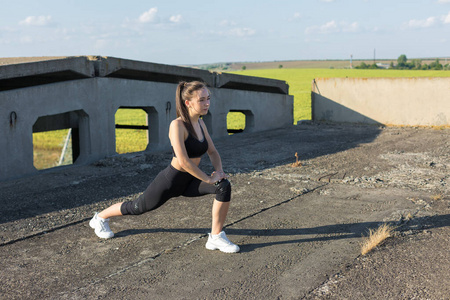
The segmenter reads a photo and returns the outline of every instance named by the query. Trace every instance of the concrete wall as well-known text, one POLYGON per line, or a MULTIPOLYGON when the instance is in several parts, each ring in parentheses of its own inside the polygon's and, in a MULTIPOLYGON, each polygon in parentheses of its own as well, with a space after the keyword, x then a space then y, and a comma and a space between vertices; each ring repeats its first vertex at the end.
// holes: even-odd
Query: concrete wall
POLYGON ((212 95, 210 112, 204 119, 213 138, 228 137, 226 118, 229 111, 240 111, 247 115, 245 132, 261 131, 290 126, 293 122, 293 97, 288 95, 288 86, 284 81, 228 74, 213 73, 202 70, 105 57, 70 57, 48 61, 0 66, 0 180, 4 180, 38 173, 33 164, 33 132, 37 132, 68 128, 72 128, 79 137, 77 148, 79 154, 74 164, 88 164, 103 158, 116 155, 115 132, 115 114, 120 107, 144 109, 148 114, 149 145, 145 151, 149 152, 160 151, 169 148, 168 130, 170 122, 176 117, 175 94, 177 83, 181 80, 201 80, 208 84, 212 95))
POLYGON ((450 78, 320 78, 313 81, 312 88, 312 117, 314 121, 325 121, 392 125, 433 126, 450 125, 450 78))

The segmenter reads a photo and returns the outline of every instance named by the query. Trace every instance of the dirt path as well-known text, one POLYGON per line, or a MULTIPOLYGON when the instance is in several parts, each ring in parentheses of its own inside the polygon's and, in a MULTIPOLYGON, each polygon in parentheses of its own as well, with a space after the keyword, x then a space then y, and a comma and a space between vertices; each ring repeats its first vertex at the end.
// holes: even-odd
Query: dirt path
MULTIPOLYGON (((228 255, 204 249, 205 238, 210 226, 210 197, 173 199, 156 211, 136 217, 124 217, 110 222, 117 237, 104 241, 97 238, 87 224, 93 212, 116 202, 136 198, 148 183, 170 160, 170 152, 150 155, 134 155, 101 161, 94 165, 62 169, 30 178, 0 183, 0 202, 2 209, 0 216, 0 259, 2 263, 0 293, 4 299, 250 299, 362 299, 444 299, 449 293, 450 279, 449 230, 450 148, 449 129, 381 128, 366 126, 322 125, 302 125, 263 133, 240 134, 216 142, 226 171, 230 173, 233 187, 233 201, 226 228, 229 238, 241 246, 241 254, 228 255), (367 256, 359 256, 360 236, 383 222, 393 222, 399 226, 396 236, 367 256), (303 166, 292 168, 295 151, 299 154, 303 166)), ((209 171, 207 159, 200 167, 209 171)))

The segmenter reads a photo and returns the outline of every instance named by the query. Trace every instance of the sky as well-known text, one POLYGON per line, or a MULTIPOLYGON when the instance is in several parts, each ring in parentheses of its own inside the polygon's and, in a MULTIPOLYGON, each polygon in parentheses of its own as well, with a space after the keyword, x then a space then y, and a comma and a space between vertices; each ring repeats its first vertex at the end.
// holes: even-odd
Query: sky
POLYGON ((226 62, 248 62, 298 60, 351 59, 395 59, 403 53, 409 58, 421 58, 450 57, 450 0, 234 0, 210 1, 184 0, 127 0, 38 0, 0 0, 0 57, 101 55, 166 64, 187 65, 226 62))

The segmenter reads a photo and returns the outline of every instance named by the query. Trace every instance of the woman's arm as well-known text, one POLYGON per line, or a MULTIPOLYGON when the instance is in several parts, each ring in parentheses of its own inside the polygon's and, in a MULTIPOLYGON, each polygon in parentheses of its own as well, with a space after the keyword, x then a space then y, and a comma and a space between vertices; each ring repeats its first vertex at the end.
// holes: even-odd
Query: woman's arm
POLYGON ((208 142, 208 148, 207 152, 211 162, 215 170, 222 178, 226 178, 227 177, 223 170, 221 158, 210 136, 205 124, 204 124, 203 120, 200 119, 199 121, 204 129, 204 135, 208 142))
POLYGON ((172 121, 169 128, 169 138, 178 162, 181 168, 195 177, 201 180, 210 184, 213 184, 221 179, 219 175, 214 173, 210 176, 209 176, 198 168, 198 167, 188 156, 185 146, 184 142, 187 134, 187 130, 181 120, 177 119, 172 121))

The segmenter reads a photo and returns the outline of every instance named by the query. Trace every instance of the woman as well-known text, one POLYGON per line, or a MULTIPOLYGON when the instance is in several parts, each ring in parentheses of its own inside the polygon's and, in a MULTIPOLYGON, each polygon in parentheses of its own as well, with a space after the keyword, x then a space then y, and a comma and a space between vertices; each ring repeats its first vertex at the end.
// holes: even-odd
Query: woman
POLYGON ((173 151, 173 157, 170 165, 158 174, 142 195, 136 200, 114 204, 101 212, 94 215, 89 224, 94 229, 97 236, 101 238, 112 238, 114 234, 109 227, 109 217, 125 215, 138 215, 157 208, 165 203, 168 199, 182 195, 188 197, 196 197, 208 194, 216 194, 212 209, 212 227, 205 247, 210 250, 218 250, 228 253, 234 253, 240 250, 238 246, 229 241, 222 229, 228 212, 231 194, 231 187, 226 175, 223 171, 220 156, 214 145, 203 121, 200 117, 207 114, 210 104, 210 94, 205 84, 198 81, 192 82, 179 82, 176 93, 176 102, 177 118, 171 122, 169 129, 169 137, 173 151), (209 176, 198 168, 201 158, 206 152, 209 156, 215 171, 209 176))

